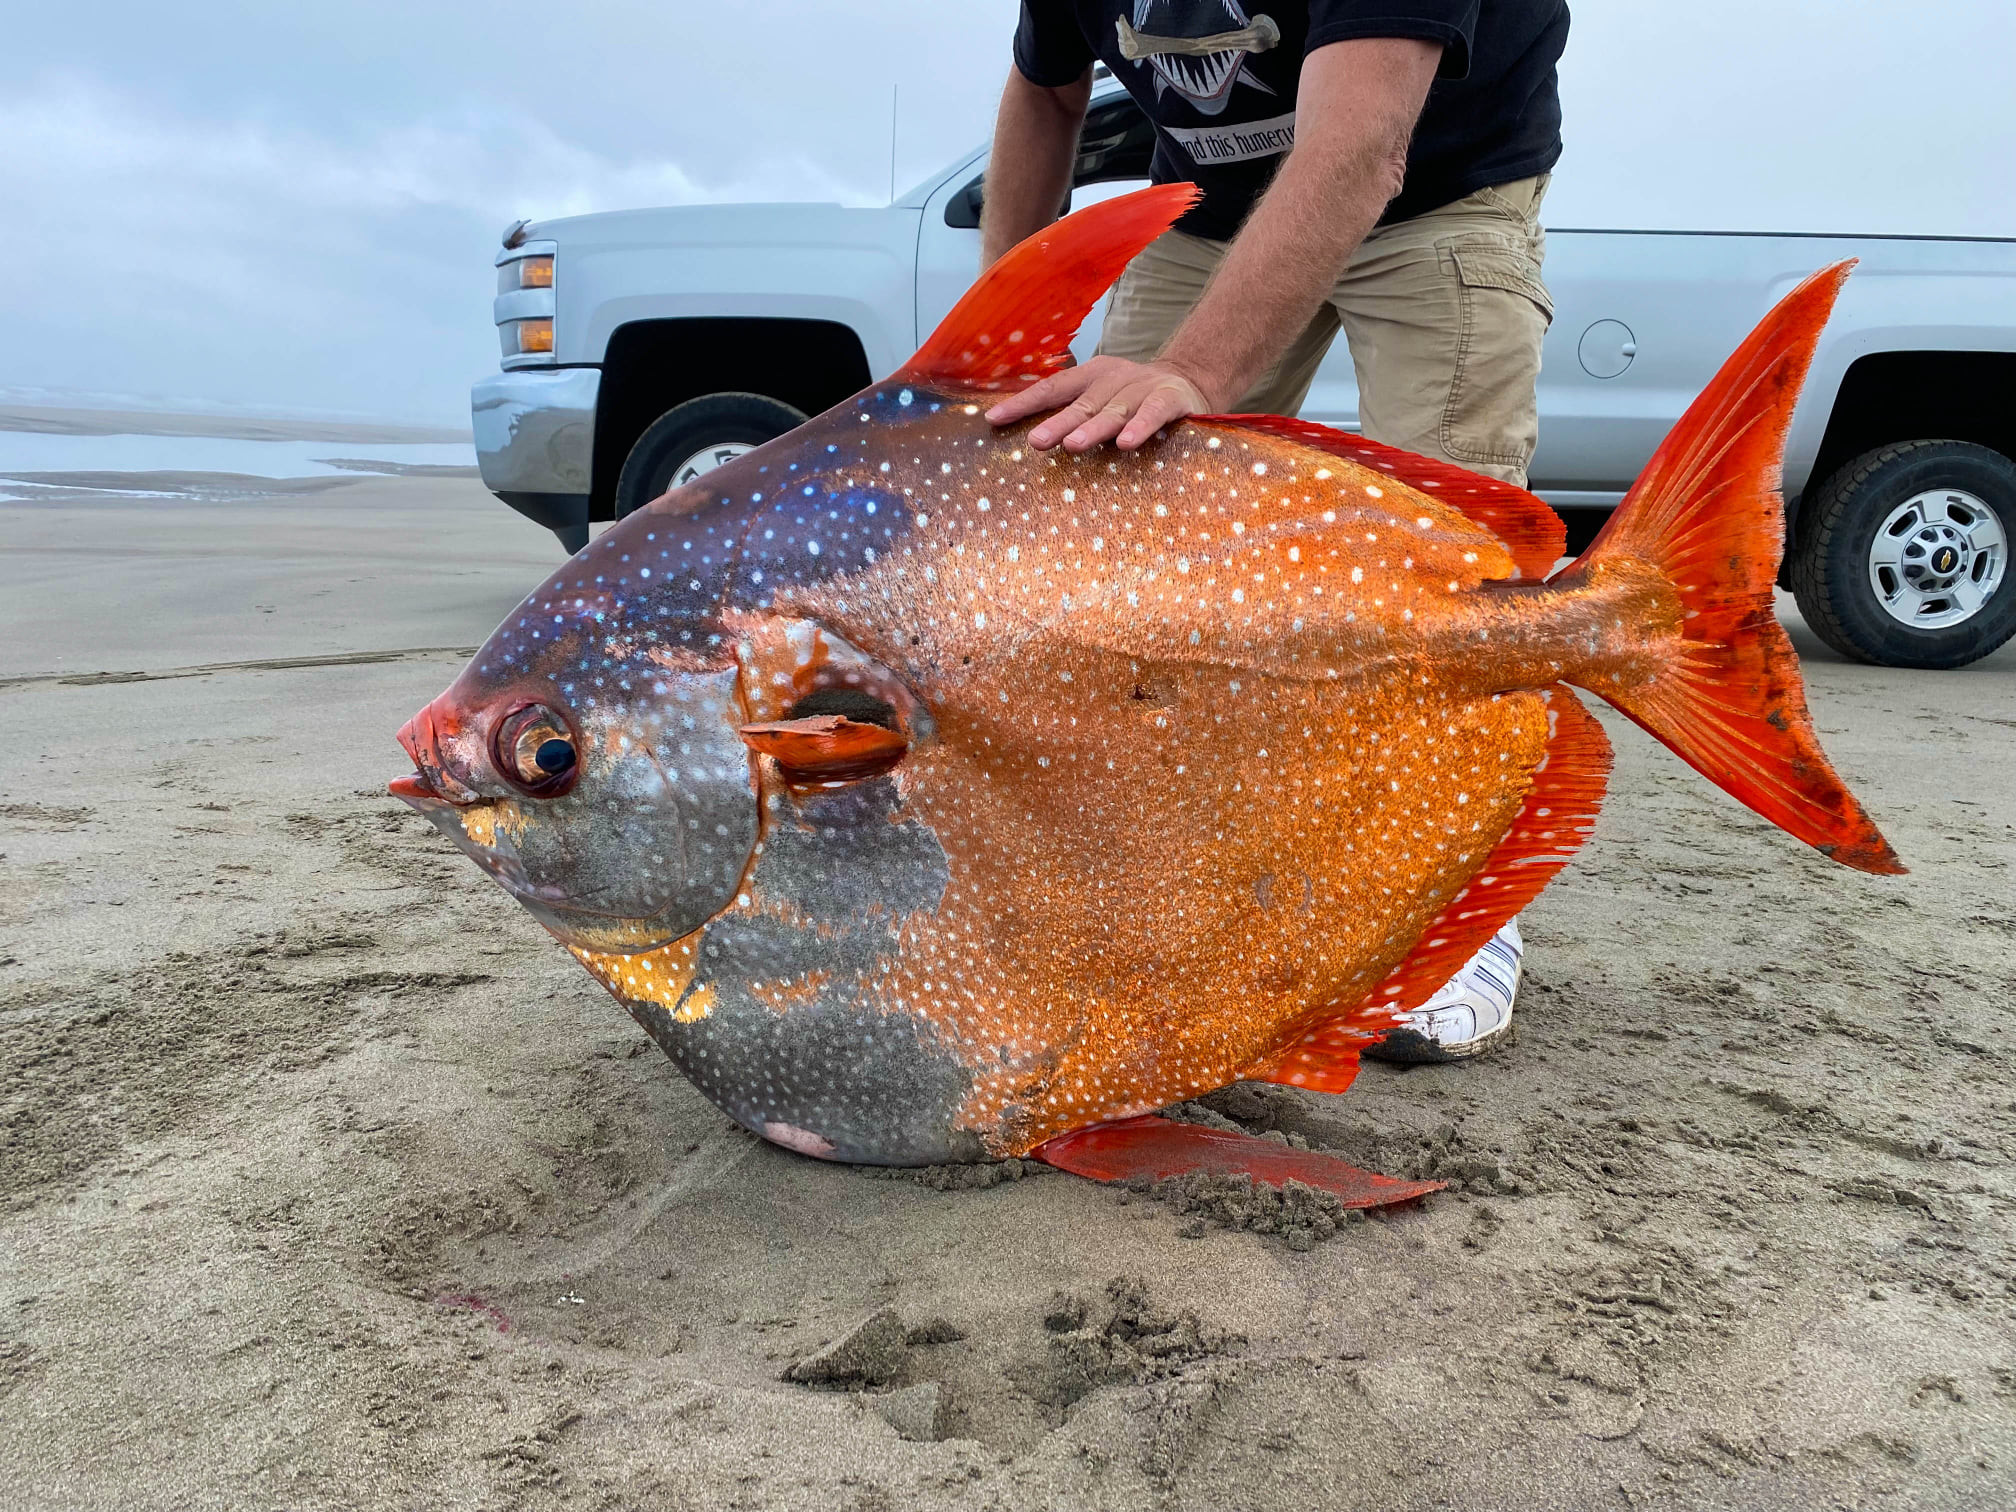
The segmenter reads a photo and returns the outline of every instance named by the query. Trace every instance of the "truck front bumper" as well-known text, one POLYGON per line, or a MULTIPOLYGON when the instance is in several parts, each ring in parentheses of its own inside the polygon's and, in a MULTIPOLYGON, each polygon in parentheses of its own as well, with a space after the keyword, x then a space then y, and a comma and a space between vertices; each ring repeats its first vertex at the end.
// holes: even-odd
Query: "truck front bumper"
POLYGON ((597 367, 518 369, 490 375, 473 386, 471 396, 474 439, 482 480, 505 502, 534 521, 553 530, 570 553, 587 544, 595 416, 601 373, 597 367))

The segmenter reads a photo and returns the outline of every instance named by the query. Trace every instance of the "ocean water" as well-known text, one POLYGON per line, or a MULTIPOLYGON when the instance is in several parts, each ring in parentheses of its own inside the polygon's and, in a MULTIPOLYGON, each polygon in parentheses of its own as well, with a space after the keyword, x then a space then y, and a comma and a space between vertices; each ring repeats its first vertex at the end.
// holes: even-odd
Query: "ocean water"
POLYGON ((114 435, 76 435, 0 430, 0 480, 38 473, 169 472, 236 474, 270 478, 296 478, 363 472, 396 472, 411 466, 475 467, 476 456, 470 443, 392 443, 309 441, 265 441, 194 436, 114 435))

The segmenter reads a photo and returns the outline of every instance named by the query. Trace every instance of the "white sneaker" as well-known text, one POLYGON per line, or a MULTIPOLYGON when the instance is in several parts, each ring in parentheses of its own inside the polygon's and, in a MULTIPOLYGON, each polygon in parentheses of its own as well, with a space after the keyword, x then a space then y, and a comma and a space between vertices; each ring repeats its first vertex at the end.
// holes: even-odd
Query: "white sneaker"
POLYGON ((1507 924, 1423 1005, 1404 1016, 1401 1026, 1363 1053, 1373 1058, 1401 1064, 1445 1063, 1486 1053, 1501 1043, 1512 1027, 1512 1013, 1523 971, 1523 941, 1515 919, 1507 924))

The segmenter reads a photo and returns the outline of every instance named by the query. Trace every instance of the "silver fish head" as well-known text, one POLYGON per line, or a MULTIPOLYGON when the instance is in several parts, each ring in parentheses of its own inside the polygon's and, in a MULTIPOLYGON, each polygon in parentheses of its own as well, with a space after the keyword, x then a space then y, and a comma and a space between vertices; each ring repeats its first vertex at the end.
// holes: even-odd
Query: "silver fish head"
POLYGON ((736 658, 716 613, 740 528, 704 495, 686 490, 633 517, 568 563, 507 618, 447 691, 425 706, 398 734, 417 771, 390 785, 566 944, 601 950, 643 950, 687 935, 732 903, 757 841, 758 809, 736 658))

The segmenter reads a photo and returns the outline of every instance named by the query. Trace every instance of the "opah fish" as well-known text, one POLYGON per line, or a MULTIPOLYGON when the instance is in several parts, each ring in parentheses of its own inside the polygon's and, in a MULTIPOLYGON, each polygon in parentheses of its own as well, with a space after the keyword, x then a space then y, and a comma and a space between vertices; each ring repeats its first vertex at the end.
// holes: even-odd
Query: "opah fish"
POLYGON ((570 948, 705 1094, 750 1130, 813 1156, 901 1165, 1030 1154, 1101 1176, 1225 1166, 1303 1177, 1369 1202, 1424 1189, 1143 1115, 1243 1078, 1341 1091, 1363 1046, 1424 999, 1551 878, 1591 829, 1611 759, 1604 733, 1566 685, 1600 694, 1753 811, 1845 865, 1883 873, 1902 867, 1822 754, 1770 595, 1783 535, 1776 476, 1789 414, 1846 265, 1815 274, 1768 314, 1670 435, 1594 546, 1561 572, 1562 522, 1528 492, 1307 423, 1253 416, 1196 417, 1134 454, 1038 452, 982 417, 990 397, 1057 369, 1090 303, 1190 199, 1177 185, 1102 203, 1039 233, 986 273, 902 372, 619 523, 535 591, 400 737, 419 771, 392 784, 570 948))

